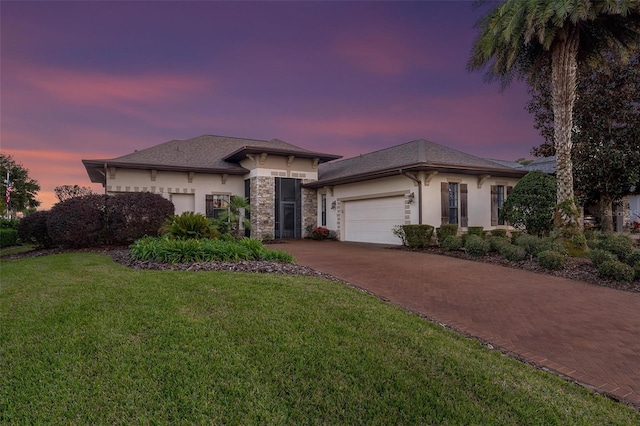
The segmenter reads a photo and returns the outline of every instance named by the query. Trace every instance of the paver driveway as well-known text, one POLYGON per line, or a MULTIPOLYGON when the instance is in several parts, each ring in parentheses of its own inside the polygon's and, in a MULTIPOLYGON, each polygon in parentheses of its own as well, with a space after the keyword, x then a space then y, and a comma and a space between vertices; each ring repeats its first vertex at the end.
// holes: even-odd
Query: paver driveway
POLYGON ((640 294, 621 291, 541 274, 443 256, 394 250, 379 245, 339 242, 293 240, 277 247, 293 254, 299 263, 330 274, 412 311, 419 313, 521 356, 599 390, 640 406, 640 294))

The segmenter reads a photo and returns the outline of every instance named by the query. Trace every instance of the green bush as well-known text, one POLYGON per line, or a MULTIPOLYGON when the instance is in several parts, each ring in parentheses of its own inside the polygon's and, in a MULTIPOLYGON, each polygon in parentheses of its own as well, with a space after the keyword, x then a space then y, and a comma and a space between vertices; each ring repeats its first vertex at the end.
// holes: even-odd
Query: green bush
POLYGON ((634 280, 639 281, 640 281, 640 264, 634 267, 634 280))
POLYGON ((437 228, 436 227, 436 232, 438 243, 442 244, 447 237, 452 236, 457 236, 458 230, 458 224, 444 224, 437 228))
POLYGON ((537 257, 539 262, 541 266, 547 269, 556 270, 561 269, 564 265, 566 260, 566 256, 562 254, 552 250, 546 250, 539 253, 537 257))
POLYGON ((593 265, 597 267, 601 264, 607 261, 613 261, 618 259, 614 254, 604 250, 600 249, 594 249, 589 252, 589 257, 593 265))
POLYGON ((173 215, 168 218, 162 226, 164 234, 172 238, 185 239, 216 238, 220 236, 216 228, 210 223, 208 218, 200 213, 184 212, 179 215, 173 215))
POLYGON ((105 201, 106 195, 93 194, 85 196, 71 198, 54 205, 49 212, 47 220, 47 227, 48 233, 54 245, 66 248, 94 247, 107 242, 106 212, 105 201))
POLYGON ((49 235, 47 226, 47 222, 49 215, 49 211, 37 211, 24 216, 21 220, 18 229, 18 236, 22 241, 24 243, 34 243, 43 248, 48 248, 52 246, 53 242, 49 235))
POLYGON ((520 231, 511 231, 510 235, 511 243, 515 244, 517 239, 521 236, 524 235, 524 232, 520 231))
POLYGON ((422 248, 429 247, 434 231, 434 227, 429 225, 423 224, 415 224, 411 225, 402 225, 401 227, 404 233, 404 237, 406 242, 406 245, 411 248, 422 248))
POLYGON ((467 234, 470 235, 476 235, 482 237, 484 237, 484 228, 481 226, 469 226, 467 229, 467 234))
POLYGON ((498 237, 507 238, 507 230, 505 229, 494 229, 490 231, 491 235, 491 236, 498 237))
POLYGON ((18 239, 18 230, 11 228, 0 228, 0 248, 9 247, 17 245, 18 239))
POLYGON ((633 281, 635 277, 635 273, 634 269, 627 265, 617 260, 609 260, 602 263, 598 266, 598 273, 602 278, 609 279, 616 281, 624 281, 629 282, 633 281))
POLYGON ((633 267, 638 266, 640 266, 640 249, 635 249, 631 252, 630 252, 626 259, 626 263, 629 265, 633 267))
POLYGON ((474 257, 479 257, 487 255, 490 249, 490 245, 488 241, 477 235, 472 234, 467 236, 466 241, 464 245, 465 251, 470 255, 474 257))
POLYGON ((521 261, 525 259, 527 255, 526 250, 522 247, 508 243, 507 243, 499 247, 499 253, 509 261, 521 261))
POLYGON ((17 230, 20 222, 20 220, 16 219, 8 219, 0 218, 0 229, 13 229, 17 230))
POLYGON ((147 192, 130 192, 107 197, 109 233, 108 231, 108 243, 115 244, 127 245, 144 236, 157 236, 163 224, 174 212, 175 208, 172 202, 158 194, 147 192))
POLYGON ((516 238, 515 244, 524 248, 528 254, 534 256, 540 252, 540 248, 542 244, 542 239, 534 235, 524 234, 516 238))
POLYGON ((624 262, 629 255, 634 249, 634 242, 632 238, 625 234, 617 233, 603 233, 597 235, 595 241, 592 240, 593 248, 609 251, 617 256, 619 260, 624 262))
POLYGON ((505 236, 504 237, 498 236, 490 236, 487 240, 489 243, 490 247, 490 251, 496 252, 500 252, 501 248, 506 245, 511 245, 511 243, 509 239, 505 236))
POLYGON ((556 205, 556 179, 552 176, 538 170, 530 172, 522 178, 512 190, 509 196, 505 201, 501 213, 501 217, 515 227, 521 229, 526 229, 527 233, 534 235, 546 235, 553 229, 553 212, 556 205))
POLYGON ((567 249, 565 247, 562 240, 556 239, 550 237, 542 238, 538 247, 538 253, 540 252, 549 250, 557 252, 564 255, 568 255, 567 249))
POLYGON ((265 248, 259 240, 245 238, 238 240, 227 241, 220 239, 183 239, 163 237, 142 237, 130 246, 130 255, 133 260, 148 260, 166 263, 179 263, 225 261, 260 260, 267 260, 280 261, 292 263, 294 258, 287 253, 265 248))
POLYGON ((463 246, 462 238, 458 236, 453 236, 449 235, 443 240, 441 245, 445 250, 450 251, 455 251, 460 250, 463 246))

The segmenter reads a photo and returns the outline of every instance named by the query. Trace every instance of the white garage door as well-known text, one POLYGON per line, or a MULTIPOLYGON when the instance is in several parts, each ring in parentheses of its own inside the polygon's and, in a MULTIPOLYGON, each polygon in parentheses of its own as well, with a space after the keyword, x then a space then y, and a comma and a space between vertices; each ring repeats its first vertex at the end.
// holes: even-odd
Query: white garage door
POLYGON ((401 225, 405 223, 404 215, 404 197, 390 197, 382 198, 350 201, 344 202, 345 220, 345 241, 393 244, 401 244, 401 241, 391 231, 392 227, 396 225, 401 225))

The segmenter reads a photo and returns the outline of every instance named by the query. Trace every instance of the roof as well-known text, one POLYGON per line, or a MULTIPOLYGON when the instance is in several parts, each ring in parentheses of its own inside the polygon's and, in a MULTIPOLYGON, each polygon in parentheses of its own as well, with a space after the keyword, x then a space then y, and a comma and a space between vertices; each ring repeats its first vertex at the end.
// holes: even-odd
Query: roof
POLYGON ((426 140, 421 139, 351 158, 320 165, 319 170, 319 181, 305 185, 311 187, 317 187, 334 184, 354 182, 377 177, 390 176, 405 171, 428 171, 449 172, 480 175, 487 174, 509 177, 522 177, 526 172, 509 167, 426 140))
POLYGON ((551 174, 555 174, 556 170, 556 156, 551 156, 549 157, 542 157, 535 160, 528 164, 524 165, 520 163, 512 161, 493 159, 488 160, 499 164, 516 169, 528 171, 537 170, 543 171, 544 173, 551 174))
POLYGON ((98 183, 104 182, 104 166, 113 167, 203 172, 210 173, 245 174, 249 171, 238 163, 250 153, 265 153, 279 155, 292 155, 305 158, 318 158, 320 162, 333 160, 341 157, 335 155, 319 153, 304 149, 278 139, 261 140, 209 135, 203 135, 192 139, 182 140, 173 140, 122 156, 110 159, 82 160, 92 181, 98 183))

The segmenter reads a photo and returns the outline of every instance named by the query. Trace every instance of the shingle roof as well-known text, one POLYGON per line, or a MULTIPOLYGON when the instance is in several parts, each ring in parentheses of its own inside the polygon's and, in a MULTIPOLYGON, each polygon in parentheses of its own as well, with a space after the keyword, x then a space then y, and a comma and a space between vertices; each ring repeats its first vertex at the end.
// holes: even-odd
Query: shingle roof
MULTIPOLYGON (((351 158, 320 165, 319 170, 319 184, 349 180, 363 180, 377 175, 392 174, 397 174, 400 169, 451 171, 474 174, 485 173, 508 176, 519 176, 524 174, 517 170, 426 140, 421 139, 351 158)), ((314 183, 310 186, 319 186, 314 183)))
POLYGON ((213 173, 243 174, 248 171, 237 162, 244 157, 243 152, 257 149, 267 153, 272 152, 282 155, 297 155, 311 158, 318 157, 323 162, 341 157, 327 154, 323 154, 304 149, 278 139, 266 140, 248 139, 222 136, 204 135, 186 140, 173 140, 122 156, 110 159, 92 160, 82 160, 93 182, 100 182, 104 179, 97 169, 107 164, 111 166, 138 168, 153 168, 169 170, 189 170, 213 173))
POLYGON ((516 169, 528 171, 539 170, 549 174, 555 174, 556 168, 556 159, 555 155, 550 157, 545 157, 539 158, 530 163, 526 165, 523 165, 517 162, 510 161, 504 160, 490 159, 488 160, 498 164, 516 169))

